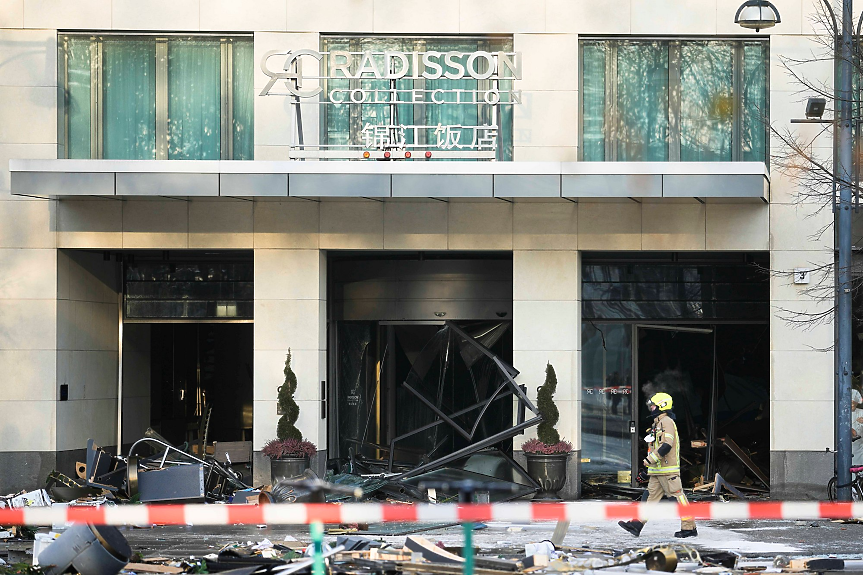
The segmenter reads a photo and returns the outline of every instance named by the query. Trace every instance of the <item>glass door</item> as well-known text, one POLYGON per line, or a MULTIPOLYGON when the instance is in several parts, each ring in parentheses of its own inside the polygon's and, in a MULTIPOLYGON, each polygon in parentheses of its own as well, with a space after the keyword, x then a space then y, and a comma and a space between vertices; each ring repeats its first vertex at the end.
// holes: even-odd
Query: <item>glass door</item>
POLYGON ((632 383, 633 355, 632 338, 634 325, 624 323, 602 323, 584 322, 582 329, 582 473, 587 476, 593 476, 604 482, 629 484, 631 480, 633 435, 634 429, 632 383))
POLYGON ((642 467, 641 461, 647 456, 647 446, 642 437, 647 435, 653 420, 643 407, 652 394, 662 392, 670 394, 673 399, 673 411, 680 439, 681 456, 684 460, 688 451, 704 448, 693 447, 693 440, 705 440, 715 423, 715 418, 709 417, 714 411, 716 389, 715 368, 715 330, 711 327, 706 328, 665 325, 635 325, 635 335, 633 349, 633 371, 635 384, 633 419, 636 423, 633 427, 631 460, 633 473, 642 467))

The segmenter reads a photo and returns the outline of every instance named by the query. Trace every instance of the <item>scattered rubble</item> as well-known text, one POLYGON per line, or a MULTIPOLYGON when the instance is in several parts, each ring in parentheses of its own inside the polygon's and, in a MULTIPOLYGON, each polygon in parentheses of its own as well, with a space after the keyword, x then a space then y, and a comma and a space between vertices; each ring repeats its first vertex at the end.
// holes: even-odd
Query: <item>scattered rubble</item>
MULTIPOLYGON (((339 536, 328 545, 320 532, 304 543, 289 537, 230 543, 203 557, 144 557, 134 554, 122 532, 112 527, 63 524, 41 532, 20 528, 0 529, 0 539, 33 539, 30 557, 8 553, 6 561, 0 556, 0 573, 58 575, 70 568, 86 575, 115 575, 119 573, 229 573, 234 575, 311 573, 316 562, 333 575, 460 575, 467 569, 475 575, 515 575, 596 571, 645 571, 744 574, 769 568, 772 572, 801 573, 843 570, 843 560, 811 557, 782 560, 778 565, 742 566, 736 553, 700 551, 686 546, 656 545, 633 549, 613 549, 589 546, 574 548, 561 545, 570 525, 561 521, 549 539, 530 542, 522 550, 493 554, 476 552, 470 542, 463 548, 454 548, 414 533, 442 525, 383 523, 379 535, 411 534, 398 547, 379 538, 360 536, 381 526, 364 524, 330 525, 327 533, 339 536)), ((116 456, 88 441, 86 461, 78 465, 76 479, 54 471, 47 477, 45 488, 0 497, 0 507, 67 506, 104 506, 150 502, 203 502, 226 505, 264 505, 292 502, 375 500, 410 505, 417 501, 488 500, 496 491, 506 497, 523 495, 520 481, 500 481, 471 471, 470 458, 499 460, 500 454, 479 451, 469 455, 462 461, 415 474, 408 471, 367 473, 371 462, 355 460, 351 473, 329 474, 324 482, 312 472, 271 486, 250 486, 231 467, 231 455, 219 458, 204 450, 203 459, 169 443, 150 430, 125 456, 116 456)), ((692 490, 694 500, 728 496, 753 497, 757 489, 744 495, 740 485, 731 485, 717 473, 713 482, 692 490)), ((585 485, 585 490, 630 499, 640 499, 644 489, 602 483, 585 485)))

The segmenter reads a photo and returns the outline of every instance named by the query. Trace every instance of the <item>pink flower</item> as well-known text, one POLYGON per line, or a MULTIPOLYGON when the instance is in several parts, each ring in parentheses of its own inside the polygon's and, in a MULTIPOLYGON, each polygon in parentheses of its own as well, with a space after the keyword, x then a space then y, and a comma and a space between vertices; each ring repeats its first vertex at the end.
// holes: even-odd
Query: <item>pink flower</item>
POLYGON ((573 449, 571 443, 563 440, 554 444, 547 444, 537 439, 531 439, 522 444, 522 449, 525 453, 550 455, 555 454, 562 454, 571 452, 573 449))
POLYGON ((314 444, 306 440, 287 439, 283 440, 274 439, 266 443, 262 450, 262 454, 272 459, 279 459, 289 457, 294 457, 299 458, 306 457, 310 458, 318 452, 314 444))

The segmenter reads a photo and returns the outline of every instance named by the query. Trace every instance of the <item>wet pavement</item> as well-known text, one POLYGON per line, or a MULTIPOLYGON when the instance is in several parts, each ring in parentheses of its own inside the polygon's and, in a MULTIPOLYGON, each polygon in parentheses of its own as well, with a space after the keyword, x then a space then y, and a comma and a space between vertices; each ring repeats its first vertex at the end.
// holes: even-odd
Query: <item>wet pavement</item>
MULTIPOLYGON (((752 558, 772 558, 778 555, 793 556, 837 555, 847 558, 863 558, 863 525, 834 523, 827 520, 810 521, 711 521, 698 523, 699 537, 676 541, 672 534, 679 529, 679 521, 657 520, 647 524, 641 537, 635 539, 612 522, 573 524, 565 537, 564 546, 612 549, 624 549, 671 543, 684 543, 699 549, 732 550, 752 558)), ((256 543, 266 538, 272 541, 294 538, 300 541, 308 541, 308 529, 301 526, 227 526, 223 527, 164 526, 146 529, 122 528, 133 549, 144 556, 197 557, 216 552, 228 543, 256 543)), ((490 522, 485 529, 474 531, 474 543, 485 553, 524 552, 524 544, 550 538, 556 524, 552 522, 521 524, 490 522)), ((445 546, 459 547, 462 542, 462 527, 452 526, 423 532, 422 536, 434 542, 441 541, 445 546)), ((400 547, 404 543, 405 535, 378 536, 368 536, 400 547)), ((334 542, 336 535, 327 536, 327 541, 334 542)))

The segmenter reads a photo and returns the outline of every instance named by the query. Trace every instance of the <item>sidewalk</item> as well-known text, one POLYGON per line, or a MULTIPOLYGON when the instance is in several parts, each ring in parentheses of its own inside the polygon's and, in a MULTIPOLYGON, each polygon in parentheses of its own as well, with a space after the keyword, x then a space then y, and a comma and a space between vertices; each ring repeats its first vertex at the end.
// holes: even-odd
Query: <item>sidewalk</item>
MULTIPOLYGON (((698 523, 699 537, 682 540, 675 539, 672 534, 679 529, 679 521, 658 520, 648 523, 641 537, 635 539, 612 522, 572 525, 564 541, 564 546, 624 549, 671 543, 681 543, 701 549, 715 549, 736 551, 748 557, 771 558, 777 555, 804 556, 837 554, 847 558, 863 558, 863 525, 833 523, 827 520, 807 521, 714 521, 698 523)), ((284 539, 289 535, 301 541, 308 541, 308 529, 301 526, 279 526, 259 528, 254 526, 196 527, 165 526, 148 529, 121 528, 132 548, 146 556, 165 555, 175 557, 201 556, 216 551, 226 543, 284 539)), ((534 523, 525 525, 489 522, 487 528, 475 531, 474 542, 485 554, 507 551, 523 552, 525 543, 540 541, 551 537, 555 522, 534 523)), ((423 532, 422 536, 434 542, 439 541, 448 546, 462 546, 462 533, 460 525, 423 532)), ((374 539, 380 539, 401 546, 406 536, 368 536, 374 539)), ((327 536, 327 541, 335 541, 335 536, 327 536)))

